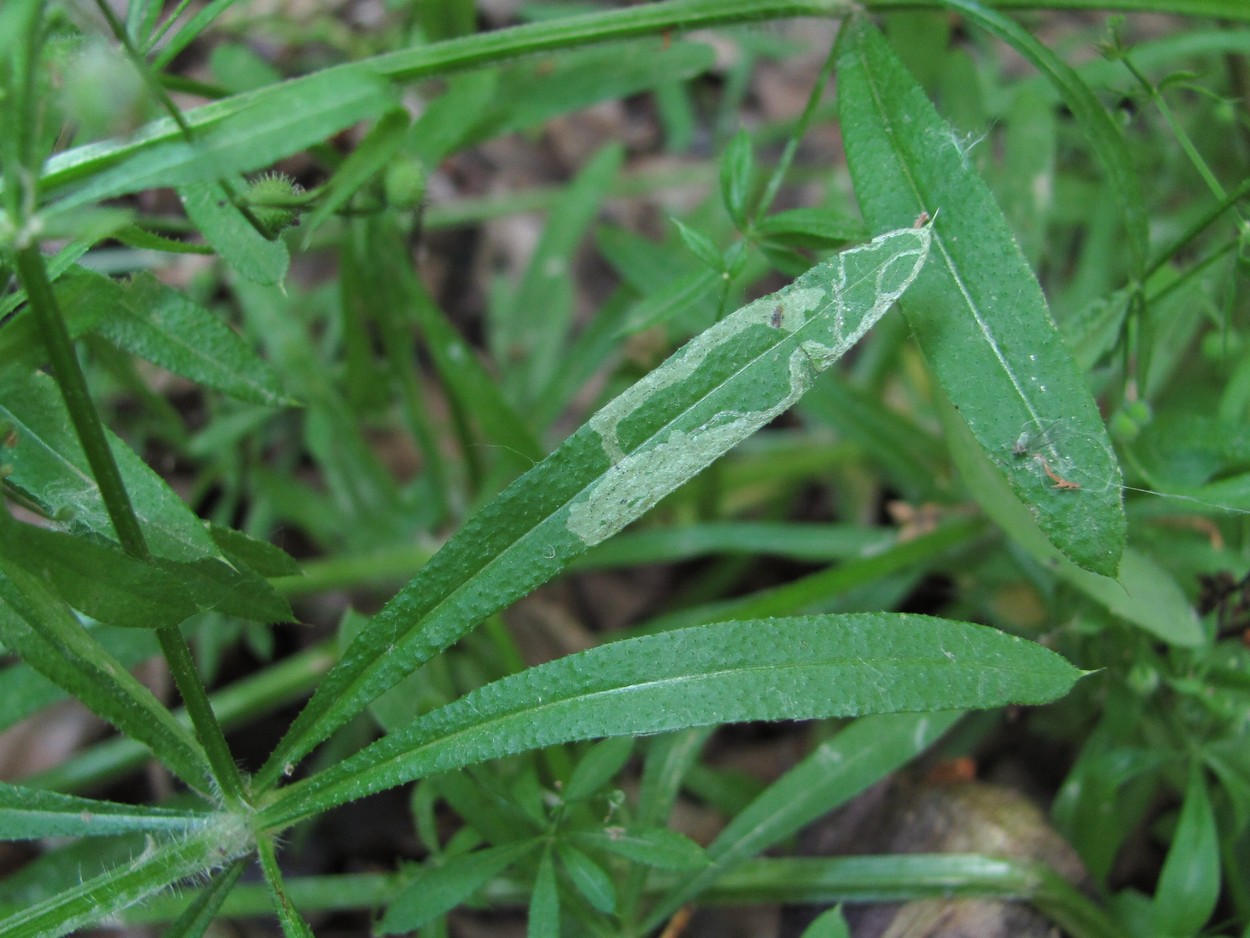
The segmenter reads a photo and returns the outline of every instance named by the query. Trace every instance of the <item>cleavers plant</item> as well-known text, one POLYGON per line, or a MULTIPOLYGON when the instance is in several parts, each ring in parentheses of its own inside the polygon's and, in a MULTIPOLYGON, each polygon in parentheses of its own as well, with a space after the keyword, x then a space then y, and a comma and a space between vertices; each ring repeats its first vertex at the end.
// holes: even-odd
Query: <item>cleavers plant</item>
MULTIPOLYGON (((252 14, 245 0, 184 6, 7 0, 0 7, 0 476, 6 501, 0 520, 0 727, 10 727, 71 696, 118 732, 41 772, 0 784, 0 835, 47 849, 0 883, 0 936, 62 935, 103 922, 163 922, 166 936, 206 935, 217 916, 269 914, 292 937, 335 909, 375 910, 376 933, 448 934, 457 909, 487 902, 525 908, 529 934, 652 935, 690 903, 875 901, 956 895, 1026 899, 1071 935, 1250 934, 1250 656, 1245 633, 1250 383, 1244 278, 1250 231, 1239 207, 1250 189, 1250 9, 1240 0, 1056 0, 1050 7, 1184 14, 1154 36, 1116 19, 1091 36, 1053 11, 1022 20, 1003 11, 1040 4, 967 0, 675 0, 571 15, 535 4, 530 22, 480 33, 472 0, 419 3, 372 36, 252 14), (976 752, 1003 708, 1040 705, 1029 732, 1066 752, 1053 818, 1085 863, 1097 902, 1035 860, 975 855, 763 859, 761 855, 925 752, 976 752), (719 149, 682 174, 627 171, 624 146, 602 145, 563 187, 475 200, 438 198, 439 168, 515 132, 646 91, 670 149, 693 151, 705 121, 719 149), (506 612, 540 586, 645 564, 679 564, 689 581, 587 648, 529 667, 506 612), (381 875, 290 876, 282 852, 327 812, 404 786, 421 861, 381 875), (438 232, 539 208, 546 223, 519 278, 486 284, 480 342, 418 262, 438 232), (832 28, 801 114, 734 134, 754 67, 802 53, 796 41, 741 26, 798 17, 832 28), (704 761, 714 728, 730 722, 816 720, 810 751, 769 784, 745 781, 704 761), (663 244, 597 221, 609 199, 643 198, 681 181, 717 194, 671 223, 663 244), (590 231, 620 284, 591 310, 578 308, 573 259, 590 231), (370 616, 341 605, 334 637, 302 646, 291 621, 325 615, 309 598, 347 592, 370 616), (691 793, 726 819, 704 846, 670 822, 691 793), (699 28, 738 48, 712 120, 701 114, 715 60, 699 28), (1147 830, 1157 839, 1154 881, 1123 875, 1125 845, 1147 830), (804 145, 836 122, 846 168, 804 165, 804 145), (815 565, 764 586, 743 577, 745 556, 815 565), (292 48, 290 78, 242 41, 255 29, 292 48), (147 764, 165 773, 142 800, 103 792, 147 764), (1101 43, 1102 58, 1072 67, 1055 51, 1054 35, 1101 43), (133 673, 154 657, 173 679, 181 709, 133 673), (809 521, 800 491, 828 492, 838 523, 809 521), (951 596, 914 614, 907 597, 942 579, 951 596), (930 521, 887 525, 878 510, 891 497, 930 521), (398 441, 417 454, 406 477, 383 459, 398 441), (246 650, 255 661, 243 678, 221 678, 246 650), (195 49, 209 51, 207 70, 183 66, 195 49)), ((836 909, 805 934, 846 934, 836 909)))

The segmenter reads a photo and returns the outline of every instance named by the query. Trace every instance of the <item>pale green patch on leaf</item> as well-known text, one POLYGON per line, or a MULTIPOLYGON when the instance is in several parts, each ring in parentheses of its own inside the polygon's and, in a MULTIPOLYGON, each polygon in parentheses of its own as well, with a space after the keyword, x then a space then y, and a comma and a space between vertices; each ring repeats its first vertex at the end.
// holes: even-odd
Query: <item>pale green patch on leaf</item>
POLYGON ((589 546, 607 539, 788 407, 889 309, 917 276, 927 256, 931 233, 925 227, 899 229, 818 265, 780 292, 747 305, 692 341, 660 367, 609 404, 546 459, 484 507, 362 631, 301 714, 259 775, 262 784, 273 784, 286 764, 297 760, 389 687, 490 615, 555 575, 589 546))

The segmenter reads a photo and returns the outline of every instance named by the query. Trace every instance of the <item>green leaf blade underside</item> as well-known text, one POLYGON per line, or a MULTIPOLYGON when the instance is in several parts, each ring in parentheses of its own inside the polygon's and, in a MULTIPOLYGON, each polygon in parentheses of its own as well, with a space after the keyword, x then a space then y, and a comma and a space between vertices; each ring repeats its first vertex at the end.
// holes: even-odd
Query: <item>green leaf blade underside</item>
POLYGON ((164 764, 194 788, 206 792, 213 789, 212 778, 203 749, 187 729, 179 723, 157 698, 86 631, 65 605, 44 586, 41 580, 26 573, 10 561, 0 557, 0 640, 27 663, 128 736, 146 745, 164 764))
POLYGON ((684 346, 668 361, 602 409, 545 460, 513 484, 472 519, 372 621, 353 642, 260 773, 261 785, 272 784, 288 764, 299 759, 377 696, 485 618, 547 580, 591 546, 607 539, 798 400, 819 372, 830 366, 892 306, 914 279, 927 258, 929 230, 909 228, 887 234, 818 265, 783 290, 745 306, 684 346))
MULTIPOLYGON (((116 542, 116 537, 104 503, 72 425, 62 397, 51 376, 32 372, 0 376, 0 420, 13 434, 12 443, 4 449, 4 462, 11 469, 5 484, 19 491, 44 513, 70 529, 87 531, 116 542)), ((110 445, 153 555, 181 562, 220 557, 220 552, 206 528, 165 481, 120 439, 108 432, 110 445)))
POLYGON ((871 613, 722 623, 614 643, 567 657, 497 681, 423 717, 340 764, 281 793, 259 818, 264 826, 278 828, 331 807, 412 780, 489 759, 558 743, 603 736, 650 734, 713 723, 856 716, 874 713, 950 710, 1048 702, 1066 693, 1082 672, 1039 645, 980 626, 906 614, 871 613))
POLYGON ((165 286, 149 275, 143 273, 116 290, 117 305, 109 311, 113 312, 95 330, 119 347, 169 370, 243 401, 269 406, 289 406, 296 402, 284 392, 275 370, 249 347, 227 324, 180 292, 165 286))
POLYGON ((189 832, 205 823, 209 815, 149 807, 137 806, 67 795, 0 782, 0 840, 36 839, 46 837, 97 837, 137 831, 189 832))
POLYGON ((841 59, 839 107, 848 160, 860 204, 871 228, 887 228, 927 211, 934 214, 933 257, 907 296, 904 313, 936 376, 977 440, 1020 500, 1034 508, 1040 528, 1058 549, 1081 567, 1114 577, 1125 540, 1119 468, 1094 401, 1055 328, 1040 289, 990 193, 970 165, 952 128, 943 120, 876 30, 862 20, 853 26, 841 59), (1047 440, 1048 430, 1062 423, 1063 439, 1047 440), (1080 488, 1056 488, 1057 478, 1077 483, 1080 488))
POLYGON ((289 621, 294 617, 289 605, 266 580, 253 572, 213 558, 192 562, 176 562, 157 558, 137 559, 115 544, 17 522, 9 528, 9 546, 13 552, 11 561, 51 585, 67 604, 101 622, 118 626, 155 629, 178 624, 197 612, 215 610, 249 620, 268 622, 289 621))

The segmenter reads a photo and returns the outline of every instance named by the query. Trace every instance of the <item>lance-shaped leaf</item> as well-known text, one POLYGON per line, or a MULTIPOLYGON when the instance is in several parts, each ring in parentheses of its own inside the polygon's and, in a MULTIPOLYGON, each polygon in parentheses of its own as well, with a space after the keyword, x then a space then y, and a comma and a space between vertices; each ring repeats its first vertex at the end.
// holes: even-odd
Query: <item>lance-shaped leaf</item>
POLYGON ((0 559, 0 639, 8 649, 19 654, 31 666, 130 737, 148 746, 161 761, 190 785, 204 792, 213 788, 207 760, 198 742, 151 693, 78 623, 65 605, 46 588, 41 580, 19 569, 11 560, 0 559))
POLYGON ((1038 523, 1052 543, 1073 562, 1096 573, 1115 576, 1125 538, 1119 469, 1095 404, 1050 318, 1045 299, 990 192, 972 167, 959 140, 870 23, 858 22, 852 27, 839 66, 839 103, 842 129, 857 198, 872 229, 882 230, 926 212, 939 213, 933 224, 933 260, 919 276, 903 308, 915 336, 948 396, 1020 500, 1034 507, 1038 523))
POLYGON ((88 837, 108 836, 135 831, 189 832, 204 825, 211 817, 205 814, 123 804, 39 790, 0 782, 0 839, 13 840, 71 836, 88 837))
POLYGON ((197 184, 263 168, 286 156, 303 150, 362 120, 372 119, 394 106, 394 95, 388 84, 360 69, 326 70, 282 86, 284 94, 252 94, 246 102, 234 100, 222 117, 210 126, 195 130, 192 140, 178 139, 156 144, 96 174, 75 191, 54 204, 53 212, 68 211, 85 204, 151 188, 197 184))
POLYGON ((79 611, 107 624, 143 628, 159 628, 179 623, 199 611, 215 610, 254 621, 288 621, 294 617, 285 599, 265 579, 249 569, 210 557, 191 562, 132 557, 113 543, 15 522, 6 528, 12 555, 10 561, 53 587, 60 598, 79 611))
MULTIPOLYGON (((320 774, 283 790, 258 819, 262 827, 281 827, 336 805, 409 781, 489 759, 564 742, 603 736, 648 734, 726 722, 843 717, 885 712, 949 710, 1047 702, 1067 692, 1081 672, 1042 646, 983 626, 907 614, 869 613, 721 623, 613 643, 542 665, 489 684, 423 717, 320 774)), ((934 717, 934 727, 948 721, 934 717)))
MULTIPOLYGON (((6 374, 0 380, 0 420, 9 435, 1 458, 9 469, 5 484, 20 492, 48 516, 72 528, 115 539, 111 521, 81 445, 74 431, 61 394, 52 378, 39 372, 6 374)), ((153 555, 183 562, 222 556, 202 521, 196 517, 171 487, 120 439, 107 433, 113 453, 153 555)))
POLYGON ((107 304, 110 314, 95 330, 115 345, 172 371, 245 401, 270 406, 289 405, 295 402, 285 393, 273 368, 256 354, 228 325, 184 294, 162 284, 145 273, 122 285, 97 277, 97 292, 83 297, 86 303, 107 304))
POLYGON ((260 772, 265 785, 397 681, 493 613, 549 579, 589 547, 604 541, 800 399, 818 373, 829 367, 883 315, 915 279, 927 256, 930 236, 926 227, 893 231, 815 267, 781 291, 743 307, 688 343, 666 362, 598 412, 550 456, 510 486, 472 519, 358 635, 260 772))

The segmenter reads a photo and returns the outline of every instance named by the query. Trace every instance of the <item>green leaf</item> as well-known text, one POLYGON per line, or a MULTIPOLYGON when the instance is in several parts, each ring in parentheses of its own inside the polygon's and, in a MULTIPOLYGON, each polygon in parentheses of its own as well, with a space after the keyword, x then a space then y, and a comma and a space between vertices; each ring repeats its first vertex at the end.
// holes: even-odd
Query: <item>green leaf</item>
MULTIPOLYGON (((82 529, 115 541, 112 525, 84 454, 74 432, 60 392, 50 377, 36 373, 0 377, 0 420, 15 433, 15 442, 4 450, 4 462, 12 468, 5 483, 20 492, 49 517, 73 529, 82 529)), ((221 556, 206 529, 174 491, 126 445, 109 432, 110 445, 153 555, 173 560, 191 561, 221 556)))
POLYGON ((1214 911, 1221 892, 1221 870, 1220 847, 1215 818, 1202 769, 1196 762, 1192 768, 1175 834, 1162 869, 1154 901, 1155 926, 1162 935, 1193 935, 1199 933, 1214 911))
POLYGON ((169 238, 144 228, 135 223, 120 230, 114 235, 114 239, 130 247, 148 251, 160 251, 177 254, 187 254, 206 255, 214 253, 210 246, 169 238))
POLYGON ((264 285, 281 283, 285 277, 290 260, 288 249, 283 241, 266 239, 230 202, 224 188, 216 181, 179 186, 178 193, 188 217, 221 258, 234 270, 249 280, 264 285))
POLYGON ((560 931, 560 903, 554 864, 551 850, 544 850, 535 877, 530 900, 527 924, 527 938, 558 938, 560 931))
POLYGON ((659 901, 649 917, 652 924, 663 920, 736 867, 796 833, 807 824, 827 814, 928 748, 962 716, 954 711, 918 714, 889 714, 861 718, 818 747, 739 812, 706 851, 710 866, 684 879, 659 901))
POLYGON ((715 53, 707 43, 680 41, 667 42, 651 37, 586 50, 568 50, 557 56, 533 56, 484 74, 458 77, 448 94, 436 101, 414 126, 415 148, 428 165, 435 165, 451 152, 505 133, 539 126, 551 118, 608 100, 617 100, 667 82, 680 81, 708 71, 714 65, 715 53))
POLYGON ((210 524, 209 533, 228 561, 236 566, 243 566, 266 578, 301 576, 303 571, 299 563, 282 549, 266 542, 255 539, 236 529, 210 524))
POLYGON ((222 905, 236 884, 244 869, 245 863, 236 861, 223 870, 216 873, 206 887, 198 892, 182 913, 164 932, 163 938, 201 938, 215 919, 222 905))
POLYGON ((671 220, 677 229, 682 240, 686 247, 702 261, 705 266, 718 274, 722 273, 725 268, 725 260, 720 251, 711 239, 703 233, 684 224, 674 216, 671 220))
MULTIPOLYGON (((101 276, 82 267, 72 266, 54 281, 53 291, 64 318, 67 331, 74 340, 91 330, 108 314, 110 304, 98 302, 101 276)), ((0 367, 4 372, 20 372, 34 370, 45 363, 47 355, 35 318, 27 305, 8 320, 0 333, 0 367)), ((7 311, 0 304, 0 315, 7 311)))
POLYGON ((829 367, 893 305, 924 265, 929 241, 928 229, 902 229, 830 259, 774 295, 756 301, 723 319, 598 413, 549 457, 505 490, 470 521, 364 629, 302 713, 261 772, 262 785, 274 782, 285 764, 298 759, 377 696, 492 613, 546 581, 589 547, 606 540, 797 401, 821 371, 829 367))
POLYGON ((147 274, 141 274, 124 286, 100 277, 95 290, 81 293, 79 301, 108 311, 94 330, 120 348, 209 387, 251 403, 272 406, 290 405, 296 402, 284 392, 276 372, 243 341, 240 336, 218 318, 179 291, 166 286, 147 274))
POLYGON ((315 938, 311 928, 290 899, 283 876, 277 862, 276 849, 272 839, 263 838, 257 842, 257 851, 262 869, 272 909, 279 922, 284 938, 315 938))
MULTIPOLYGON (((22 661, 0 670, 0 729, 6 729, 20 720, 57 701, 65 699, 66 692, 22 661)), ((153 634, 145 631, 102 627, 91 630, 92 634, 124 668, 131 669, 143 661, 159 654, 159 646, 153 634)))
POLYGON ((604 914, 612 914, 616 907, 616 893, 611 879, 606 872, 591 858, 565 841, 557 841, 556 850, 563 866, 577 890, 586 898, 595 909, 604 914))
POLYGON ((246 568, 239 570, 213 557, 191 562, 133 558, 112 542, 100 542, 26 524, 8 525, 10 560, 51 585, 66 603, 98 620, 121 627, 157 628, 178 624, 195 613, 214 610, 259 622, 290 621, 294 617, 288 604, 267 581, 246 568))
POLYGON ((16 567, 11 561, 0 556, 0 639, 8 649, 19 654, 27 663, 127 735, 149 747, 162 762, 194 788, 203 791, 212 790, 211 776, 205 756, 198 742, 149 691, 77 622, 65 605, 48 591, 42 582, 16 567))
POLYGON ((1200 647, 1207 640, 1189 600, 1172 575, 1138 550, 1126 547, 1116 577, 1104 576, 1079 567, 1061 554, 1039 529, 1035 515, 1014 497, 987 457, 972 441, 967 426, 947 410, 943 416, 954 461, 970 490, 975 491, 984 510, 995 522, 1042 565, 1123 620, 1171 644, 1184 647, 1200 647))
POLYGON ((230 815, 219 815, 191 836, 153 846, 126 864, 79 883, 0 921, 0 934, 14 938, 53 938, 113 917, 122 910, 167 889, 181 880, 227 864, 251 851, 253 840, 245 822, 230 815))
POLYGON ((888 228, 926 212, 939 213, 933 223, 934 259, 920 275, 903 308, 915 336, 949 398, 1019 499, 1031 506, 1046 537, 1073 562, 1099 574, 1114 575, 1124 545, 1125 524, 1120 497, 1120 472, 1095 404, 1051 320, 1043 296, 988 189, 973 170, 957 138, 871 25, 859 20, 847 36, 839 73, 839 103, 842 129, 858 200, 873 230, 888 228), (1019 451, 1021 439, 1042 440, 1048 428, 1061 420, 1070 430, 1062 443, 1049 442, 1019 451), (1056 488, 1056 477, 1080 484, 1080 488, 1056 488))
POLYGON ((852 938, 848 925, 842 912, 841 904, 827 910, 816 918, 803 932, 801 938, 852 938))
POLYGON ((297 87, 287 86, 285 94, 253 95, 251 106, 235 107, 210 127, 195 134, 192 142, 181 140, 162 143, 98 173, 72 193, 54 203, 52 212, 63 212, 93 202, 143 190, 164 187, 202 187, 214 181, 263 168, 326 139, 359 121, 373 119, 396 105, 389 85, 359 69, 327 70, 305 77, 297 87))
POLYGON ((750 135, 744 130, 740 130, 729 143, 721 157, 720 182, 722 202, 738 230, 743 231, 748 227, 751 200, 754 188, 754 157, 750 135))
POLYGON ((454 908, 496 876, 537 847, 537 840, 486 848, 446 858, 437 866, 427 864, 421 871, 392 901, 377 928, 378 934, 395 934, 414 930, 454 908))
POLYGON ((493 309, 492 352, 500 363, 514 363, 503 371, 515 400, 529 402, 562 366, 561 358, 572 325, 573 295, 570 273, 570 261, 601 206, 619 170, 624 154, 623 147, 614 143, 601 149, 573 180, 550 211, 539 242, 514 295, 493 309))
POLYGON ((724 282, 719 265, 714 269, 704 269, 678 277, 649 293, 629 312, 627 319, 616 332, 618 336, 631 335, 678 317, 694 307, 706 303, 709 296, 715 295, 717 286, 724 282))
MULTIPOLYGON (((912 615, 876 613, 720 623, 619 642, 570 656, 497 681, 427 715, 316 776, 279 792, 272 806, 261 811, 263 825, 277 827, 328 807, 431 774, 555 743, 602 736, 646 734, 715 723, 754 720, 807 719, 900 711, 944 710, 1047 702, 1064 694, 1082 673, 1042 646, 980 626, 912 615)), ((945 717, 932 717, 922 726, 944 726, 945 717)))
POLYGON ((621 738, 606 740, 592 747, 578 762, 561 794, 566 803, 583 800, 594 796, 615 777, 633 752, 633 739, 621 738))
POLYGON ((571 832, 569 836, 571 840, 585 847, 617 854, 637 863, 660 869, 687 871, 701 869, 707 865, 708 859, 703 849, 691 839, 677 832, 664 828, 652 827, 640 829, 610 828, 602 832, 584 831, 571 832))
POLYGON ((574 569, 598 569, 648 564, 669 564, 709 555, 768 555, 811 563, 853 559, 876 555, 893 544, 898 536, 893 530, 844 524, 737 521, 710 521, 665 528, 656 527, 626 532, 594 548, 573 564, 574 569))
POLYGON ((9 840, 37 839, 47 837, 100 837, 135 831, 188 833, 205 824, 210 815, 149 807, 136 806, 54 793, 0 782, 0 839, 9 840))
POLYGON ((828 248, 865 238, 868 234, 861 222, 821 208, 796 208, 775 213, 755 222, 754 231, 758 237, 793 247, 828 248))
POLYGON ((447 389, 462 409, 477 421, 488 444, 505 447, 527 460, 539 461, 544 451, 521 417, 501 393, 497 383, 478 359, 476 351, 462 338, 423 287, 414 282, 412 308, 439 375, 447 389))

